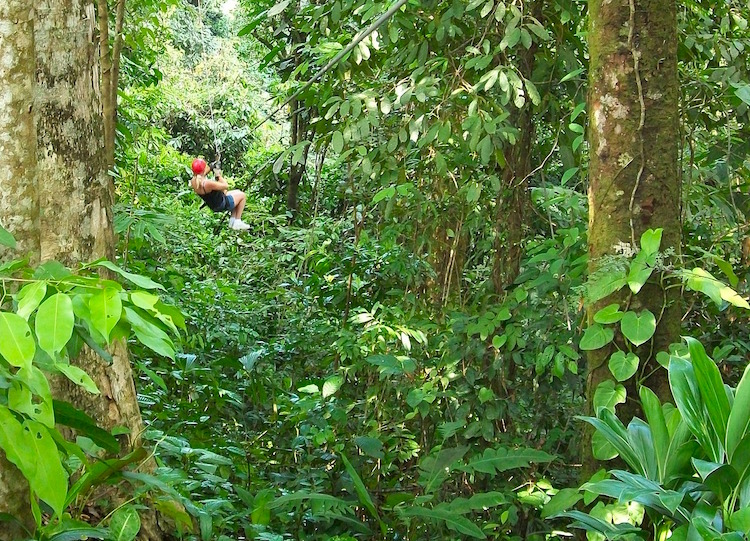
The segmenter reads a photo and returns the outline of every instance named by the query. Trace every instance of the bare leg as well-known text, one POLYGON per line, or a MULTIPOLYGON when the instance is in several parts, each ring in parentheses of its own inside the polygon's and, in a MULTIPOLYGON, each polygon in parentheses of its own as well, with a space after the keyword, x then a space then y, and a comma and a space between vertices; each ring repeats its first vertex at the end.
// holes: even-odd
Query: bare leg
POLYGON ((240 190, 232 190, 227 193, 232 196, 235 206, 231 213, 231 216, 236 219, 240 219, 246 203, 246 197, 244 193, 240 190))

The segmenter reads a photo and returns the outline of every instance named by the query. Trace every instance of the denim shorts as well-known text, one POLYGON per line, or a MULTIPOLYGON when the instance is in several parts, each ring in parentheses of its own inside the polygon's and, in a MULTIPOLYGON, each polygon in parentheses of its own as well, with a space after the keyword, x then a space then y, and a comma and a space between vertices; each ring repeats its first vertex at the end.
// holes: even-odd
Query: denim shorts
POLYGON ((224 203, 223 208, 222 210, 229 211, 233 211, 235 207, 235 203, 232 195, 226 194, 224 203))

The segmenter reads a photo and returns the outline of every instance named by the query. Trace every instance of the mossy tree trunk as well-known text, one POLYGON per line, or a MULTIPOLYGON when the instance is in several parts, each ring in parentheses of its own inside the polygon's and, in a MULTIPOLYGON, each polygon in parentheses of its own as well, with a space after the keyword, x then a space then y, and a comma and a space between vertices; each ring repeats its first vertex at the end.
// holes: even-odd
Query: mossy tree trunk
MULTIPOLYGON (((633 0, 627 1, 589 0, 590 21, 589 40, 590 61, 588 105, 590 122, 589 131, 590 158, 589 183, 589 271, 597 271, 604 256, 630 252, 638 248, 641 234, 648 229, 663 228, 661 250, 673 249, 678 252, 681 240, 680 207, 680 180, 678 166, 678 103, 676 2, 669 0, 633 0)), ((636 296, 622 290, 587 307, 589 322, 598 309, 612 303, 620 303, 621 307, 638 312, 648 308, 658 319, 652 347, 639 348, 640 368, 635 378, 626 383, 627 403, 618 407, 618 415, 626 421, 638 412, 636 383, 648 386, 663 398, 669 396, 667 374, 655 361, 655 353, 679 340, 680 320, 675 288, 664 290, 655 274, 636 296)), ((615 342, 588 354, 587 394, 590 414, 594 392, 600 383, 612 378, 606 363, 617 345, 625 347, 617 332, 615 342)), ((584 470, 591 471, 594 465, 589 432, 583 443, 584 470)))

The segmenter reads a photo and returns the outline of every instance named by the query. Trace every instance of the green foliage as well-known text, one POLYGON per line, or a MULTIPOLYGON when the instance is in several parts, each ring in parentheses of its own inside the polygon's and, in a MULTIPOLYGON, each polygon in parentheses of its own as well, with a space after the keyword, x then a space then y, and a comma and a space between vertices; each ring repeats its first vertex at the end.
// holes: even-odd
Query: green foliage
MULTIPOLYGON (((613 412, 646 368, 636 349, 649 349, 659 314, 622 304, 601 309, 578 343, 582 298, 597 300, 619 290, 638 293, 648 280, 665 279, 684 290, 688 331, 709 345, 727 373, 750 351, 745 318, 737 318, 745 292, 738 248, 746 199, 743 122, 728 121, 723 110, 745 115, 742 58, 741 10, 720 6, 730 23, 715 21, 700 4, 681 10, 685 128, 685 258, 678 266, 702 271, 677 271, 671 255, 660 252, 660 230, 646 232, 634 257, 615 257, 585 283, 587 210, 583 182, 587 173, 584 3, 427 2, 410 3, 294 104, 307 128, 295 144, 282 146, 287 133, 270 122, 253 134, 247 131, 274 101, 281 103, 388 6, 367 0, 338 2, 245 2, 227 22, 212 14, 218 6, 206 1, 199 19, 194 6, 181 5, 171 13, 166 52, 154 66, 164 77, 157 87, 137 83, 121 90, 121 139, 116 175, 119 197, 116 219, 125 269, 163 283, 162 297, 182 307, 188 332, 175 343, 174 361, 163 355, 170 346, 161 333, 148 333, 130 312, 142 343, 131 343, 142 406, 160 467, 151 478, 132 477, 165 497, 154 503, 173 519, 175 535, 183 538, 332 539, 470 537, 531 538, 552 528, 540 520, 539 508, 552 497, 559 510, 594 495, 551 486, 570 486, 578 451, 573 415, 582 411, 582 351, 615 342, 620 348, 606 360, 613 377, 597 388, 595 400, 619 445, 599 436, 603 456, 633 452, 662 483, 673 483, 695 441, 687 426, 673 427, 679 410, 663 407, 644 391, 641 396, 657 455, 651 459, 643 426, 619 427, 613 412), (247 236, 229 232, 222 217, 204 212, 185 183, 190 155, 213 156, 219 146, 233 186, 248 187, 247 236), (494 264, 510 243, 504 205, 518 193, 529 194, 522 213, 520 269, 499 292, 493 290, 494 264), (284 212, 285 190, 293 167, 308 163, 300 189, 300 219, 291 226, 284 212), (224 21, 241 35, 224 40, 224 21)), ((610 524, 612 517, 639 519, 639 505, 601 506, 577 519, 615 533, 633 533, 635 527, 610 524)), ((152 297, 131 295, 129 310, 149 310, 152 297)), ((95 311, 106 315, 109 302, 103 293, 95 311)), ((98 334, 107 333, 106 318, 99 317, 98 334)), ((28 307, 40 293, 28 291, 28 307)))
MULTIPOLYGON (((581 492, 627 504, 634 503, 644 508, 650 520, 600 520, 593 512, 567 511, 559 515, 575 520, 574 526, 615 539, 632 532, 646 534, 640 529, 652 527, 655 538, 666 536, 680 539, 701 538, 740 538, 747 533, 745 520, 747 503, 748 457, 745 444, 750 413, 746 407, 750 377, 748 368, 736 389, 725 386, 715 362, 707 356, 701 343, 689 337, 686 357, 670 356, 669 379, 676 406, 661 403, 649 389, 642 387, 640 393, 646 420, 635 418, 625 427, 609 409, 599 408, 596 417, 585 418, 618 452, 630 471, 612 470, 606 479, 593 480, 580 488, 581 492)), ((557 511, 579 501, 570 492, 550 505, 557 511)))
MULTIPOLYGON (((49 379, 62 375, 92 394, 100 394, 96 384, 84 370, 72 363, 86 344, 111 362, 105 347, 113 341, 142 331, 165 336, 163 354, 174 356, 173 345, 166 333, 185 328, 181 315, 175 308, 165 304, 155 295, 125 289, 120 283, 97 275, 91 270, 102 267, 119 274, 136 285, 151 289, 163 287, 148 278, 127 272, 109 261, 97 261, 74 272, 54 261, 48 261, 35 268, 29 267, 24 259, 5 263, 0 273, 3 293, 0 299, 0 382, 0 446, 8 460, 17 467, 29 483, 36 522, 36 536, 41 539, 73 539, 83 535, 94 538, 109 536, 126 541, 134 539, 140 528, 137 511, 131 507, 121 509, 114 514, 109 529, 92 529, 71 519, 71 508, 92 489, 127 465, 145 456, 143 448, 116 462, 103 460, 97 456, 99 449, 118 453, 121 445, 113 435, 103 430, 86 414, 67 403, 54 400, 49 379), (56 424, 73 428, 91 443, 90 447, 66 441, 57 429, 56 424), (39 501, 52 516, 43 525, 39 501), (147 306, 141 301, 146 294, 153 299, 147 306)), ((7 231, 0 228, 3 234, 11 238, 7 231)))
MULTIPOLYGON (((656 332, 657 316, 646 308, 638 312, 614 303, 599 309, 593 316, 593 323, 587 327, 579 343, 579 349, 586 351, 597 350, 611 343, 617 347, 608 360, 609 371, 614 378, 600 383, 595 392, 593 399, 594 408, 606 407, 614 412, 616 405, 625 402, 627 392, 625 386, 617 384, 635 377, 637 383, 641 377, 638 370, 643 370, 638 348, 651 342, 656 332), (623 338, 615 340, 616 333, 623 338)), ((662 283, 674 277, 682 279, 688 289, 704 294, 719 305, 725 308, 729 305, 744 309, 750 307, 745 299, 734 290, 701 268, 685 271, 666 263, 665 255, 659 252, 662 230, 646 230, 641 237, 640 248, 636 254, 629 258, 622 256, 609 258, 598 271, 589 276, 586 291, 591 303, 610 295, 628 286, 632 293, 638 293, 654 271, 660 271, 662 283)), ((600 437, 595 434, 594 443, 597 447, 594 456, 600 459, 613 458, 617 453, 609 446, 604 445, 600 437)), ((725 402, 717 397, 715 401, 718 407, 725 402)))

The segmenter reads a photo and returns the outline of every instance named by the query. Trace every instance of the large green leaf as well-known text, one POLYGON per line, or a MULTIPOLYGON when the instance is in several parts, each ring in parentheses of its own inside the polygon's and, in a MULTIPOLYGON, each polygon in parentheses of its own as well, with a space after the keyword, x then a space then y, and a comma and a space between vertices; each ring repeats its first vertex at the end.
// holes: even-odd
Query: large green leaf
POLYGON ((34 340, 29 326, 25 319, 15 314, 6 312, 0 312, 0 353, 10 365, 18 367, 30 367, 35 353, 36 348, 34 340))
POLYGON ((626 277, 625 270, 617 269, 590 280, 586 287, 587 297, 590 303, 598 301, 619 290, 628 283, 626 277))
POLYGON ((599 533, 608 539, 615 539, 626 536, 626 534, 638 532, 638 528, 626 523, 613 525, 601 519, 592 516, 583 512, 574 510, 561 513, 551 518, 564 517, 569 518, 575 521, 570 525, 591 532, 595 532, 599 533))
POLYGON ((96 384, 86 372, 80 368, 71 364, 59 363, 55 363, 54 367, 71 381, 82 387, 88 392, 96 395, 101 394, 96 384))
POLYGON ((71 504, 79 495, 83 494, 93 486, 101 485, 114 475, 119 474, 128 479, 145 486, 157 488, 164 493, 179 499, 177 492, 168 484, 147 473, 125 471, 127 466, 141 461, 148 456, 148 452, 142 447, 137 447, 135 450, 121 458, 100 460, 92 464, 70 489, 66 506, 71 504))
POLYGON ((648 254, 654 254, 658 252, 662 238, 663 228, 658 228, 656 229, 650 229, 645 231, 641 236, 640 242, 641 246, 641 252, 644 252, 648 254))
POLYGON ((595 350, 600 348, 612 341, 614 337, 614 331, 608 327, 602 327, 600 324, 596 323, 587 328, 584 332, 579 344, 579 349, 586 351, 595 350))
POLYGON ((446 508, 431 509, 423 507, 414 506, 401 511, 401 514, 406 517, 416 517, 424 519, 428 519, 444 523, 447 528, 451 530, 474 538, 483 539, 487 537, 478 526, 466 518, 446 508))
POLYGON ((77 541, 89 539, 99 539, 101 540, 108 539, 109 535, 109 531, 103 528, 83 527, 68 530, 51 535, 48 539, 48 541, 77 541))
POLYGON ((377 521, 381 525, 381 529, 384 535, 385 535, 387 528, 380 518, 376 508, 370 495, 361 478, 345 455, 341 454, 341 458, 350 477, 351 478, 360 501, 364 506, 377 521))
POLYGON ((16 374, 16 379, 8 390, 8 406, 15 411, 23 413, 48 427, 54 427, 55 422, 52 395, 48 380, 45 374, 32 364, 30 367, 22 367, 16 374))
POLYGON ((122 314, 122 303, 119 292, 113 288, 107 288, 96 293, 89 299, 89 306, 92 325, 98 332, 108 340, 112 331, 119 321, 122 314))
POLYGON ((9 461, 17 466, 27 479, 32 475, 35 468, 35 464, 33 458, 29 453, 27 446, 27 433, 24 431, 23 426, 6 406, 0 404, 0 445, 9 461))
POLYGON ((617 381, 621 382, 629 379, 637 372, 639 364, 639 357, 634 353, 630 352, 626 354, 624 351, 616 351, 610 358, 608 364, 609 369, 617 381))
POLYGON ((595 322, 603 325, 617 323, 622 319, 623 313, 619 309, 619 304, 613 303, 601 309, 594 314, 593 318, 595 322))
POLYGON ((35 464, 33 472, 27 479, 32 490, 60 516, 62 513, 67 495, 68 483, 68 476, 62 465, 57 447, 45 426, 35 421, 27 420, 23 423, 24 434, 24 451, 35 464))
POLYGON ((720 295, 722 299, 735 306, 746 309, 750 309, 750 305, 745 298, 744 298, 732 288, 728 286, 723 285, 720 289, 720 295))
POLYGON ((75 318, 71 299, 67 294, 58 293, 45 300, 38 309, 35 321, 35 328, 39 346, 53 358, 63 349, 72 336, 75 318))
POLYGON ((738 485, 740 480, 738 473, 734 468, 727 464, 711 462, 693 458, 692 461, 696 471, 702 479, 704 484, 718 497, 719 501, 723 501, 727 499, 738 485))
POLYGON ((639 473, 643 474, 644 472, 637 455, 632 448, 628 439, 627 431, 620 421, 611 410, 602 407, 598 412, 599 418, 589 417, 578 417, 594 426, 615 448, 622 459, 634 470, 639 473))
POLYGON ((545 519, 558 514, 563 511, 572 507, 580 501, 583 497, 578 488, 563 488, 548 501, 543 507, 541 517, 545 519))
POLYGON ((365 454, 374 458, 383 459, 385 456, 383 452, 383 444, 379 439, 372 437, 361 436, 354 439, 355 445, 365 454))
POLYGON ((329 378, 325 381, 323 386, 322 393, 323 398, 327 398, 335 394, 339 390, 342 385, 344 381, 343 377, 339 375, 334 375, 329 378))
POLYGON ((157 353, 174 360, 174 345, 169 337, 156 323, 151 316, 130 307, 125 307, 125 311, 127 320, 130 324, 138 340, 143 344, 157 353))
POLYGON ((465 465, 458 469, 472 473, 479 472, 494 475, 497 473, 512 469, 528 467, 531 463, 541 463, 554 461, 555 457, 545 452, 536 449, 526 448, 509 449, 502 447, 494 449, 485 449, 482 455, 478 455, 469 460, 465 465))
POLYGON ((725 448, 730 462, 736 448, 739 443, 750 431, 750 365, 745 370, 741 380, 735 391, 734 401, 728 418, 726 436, 726 443, 725 448))
POLYGON ((53 400, 53 404, 55 419, 56 423, 75 429, 78 434, 85 436, 91 439, 94 443, 112 453, 118 453, 120 450, 120 445, 116 438, 106 431, 98 426, 94 420, 84 412, 76 408, 68 402, 53 400))
POLYGON ((15 249, 17 245, 14 236, 7 230, 4 227, 0 226, 0 245, 2 245, 10 248, 15 249))
POLYGON ((451 469, 455 467, 456 463, 461 460, 468 450, 467 446, 454 447, 440 449, 437 453, 432 453, 424 458, 419 465, 419 476, 418 483, 424 487, 425 493, 429 493, 437 489, 450 474, 451 469))
POLYGON ((727 431, 727 424, 730 412, 730 405, 721 376, 717 366, 707 355, 701 343, 693 338, 686 337, 696 380, 707 411, 710 422, 715 432, 715 438, 723 444, 725 440, 727 431))
POLYGON ((683 419, 699 443, 704 452, 715 462, 721 461, 721 457, 723 450, 722 442, 717 439, 715 430, 711 429, 707 411, 697 383, 692 363, 679 357, 671 356, 668 370, 670 385, 675 403, 683 419))
POLYGON ((601 408, 605 408, 613 411, 617 405, 625 402, 626 398, 627 392, 624 386, 611 380, 605 380, 598 385, 594 393, 593 402, 594 408, 597 412, 601 408))
POLYGON ((248 498, 252 496, 249 492, 243 498, 242 493, 246 491, 240 487, 235 487, 235 489, 239 488, 238 493, 242 498, 248 507, 252 509, 251 518, 253 524, 268 525, 271 519, 271 514, 268 505, 273 499, 274 493, 273 489, 262 489, 258 491, 252 501, 248 498))
POLYGON ((729 516, 727 520, 727 526, 734 530, 740 531, 746 534, 750 534, 750 507, 745 507, 736 511, 729 516))
MULTIPOLYGON (((750 434, 747 434, 737 445, 730 464, 737 473, 739 478, 739 483, 747 481, 750 474, 750 434)), ((743 491, 745 497, 749 496, 746 491, 743 491)))
POLYGON ((725 285, 705 270, 700 268, 695 268, 690 271, 685 271, 684 275, 686 279, 686 284, 689 289, 703 293, 710 297, 719 307, 722 301, 721 288, 725 285))
POLYGON ((137 511, 133 506, 127 505, 118 509, 111 515, 109 528, 110 530, 110 539, 113 541, 133 541, 139 532, 141 527, 141 521, 137 511))
POLYGON ((616 458, 619 454, 617 450, 601 432, 595 431, 592 436, 591 445, 593 457, 597 460, 602 461, 607 461, 616 458))
POLYGON ((638 294, 651 275, 656 261, 656 253, 650 253, 645 250, 641 250, 635 257, 631 263, 627 279, 628 285, 633 293, 638 294))
POLYGON ((632 419, 627 428, 628 438, 628 442, 636 455, 642 468, 644 477, 651 480, 659 480, 659 471, 658 462, 654 448, 654 444, 652 434, 649 426, 637 417, 632 419))
POLYGON ((656 395, 651 390, 644 386, 639 388, 639 393, 641 400, 641 404, 650 428, 652 439, 654 453, 658 464, 658 477, 656 480, 663 484, 665 480, 667 468, 666 464, 669 454, 669 447, 670 439, 661 403, 656 395))
POLYGON ((125 271, 115 264, 106 260, 102 260, 93 263, 93 265, 104 267, 120 275, 136 285, 144 289, 165 289, 162 285, 155 282, 149 278, 136 274, 125 271))
POLYGON ((40 281, 25 285, 18 293, 16 297, 18 303, 17 314, 26 320, 28 320, 29 316, 37 309, 47 293, 47 283, 40 281))
POLYGON ((636 346, 639 346, 651 339, 655 332, 656 326, 656 319, 653 313, 645 308, 640 314, 630 311, 626 312, 620 322, 622 333, 628 340, 636 346))

